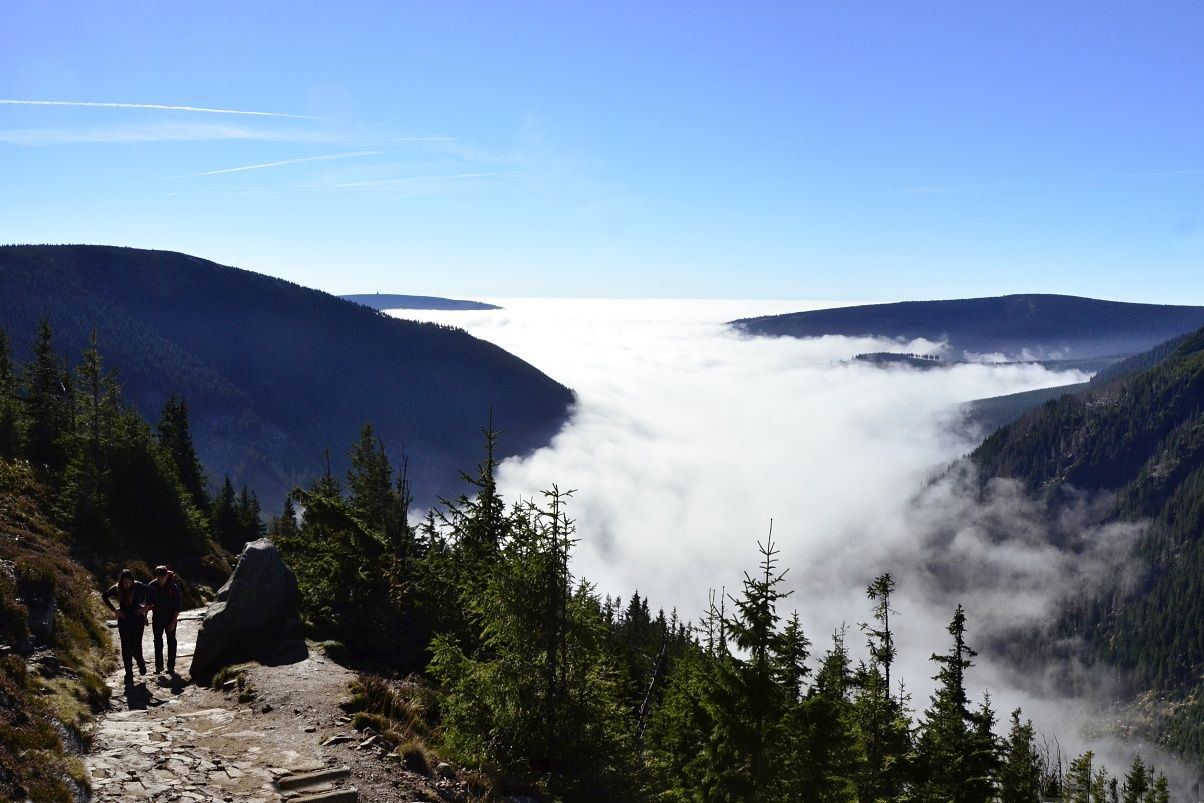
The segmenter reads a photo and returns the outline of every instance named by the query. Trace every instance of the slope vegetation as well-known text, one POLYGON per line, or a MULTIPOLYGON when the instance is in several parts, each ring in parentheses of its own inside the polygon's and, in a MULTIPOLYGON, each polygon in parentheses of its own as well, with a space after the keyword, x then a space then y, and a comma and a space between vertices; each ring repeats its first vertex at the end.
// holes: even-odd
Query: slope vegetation
POLYGON ((1116 556, 1129 567, 1091 593, 1079 594, 1056 625, 1057 635, 1083 641, 1087 658, 1120 669, 1129 682, 1129 691, 1148 704, 1168 745, 1198 760, 1204 757, 1204 602, 1204 422, 1204 333, 1202 329, 1162 350, 1170 352, 1147 368, 1094 383, 1086 390, 1051 401, 991 435, 971 457, 986 477, 1012 477, 1055 502, 1063 495, 1077 491, 1106 492, 1115 497, 1103 518, 1111 520, 1140 520, 1150 522, 1129 556, 1116 556))
POLYGON ((1039 358, 1060 357, 1077 359, 1132 354, 1204 325, 1204 307, 1124 303, 1061 295, 1027 294, 973 299, 901 302, 809 311, 734 321, 734 327, 754 335, 813 337, 828 335, 865 336, 946 341, 958 354, 1002 354, 1013 358, 1027 355, 1039 358))
POLYGON ((117 368, 126 393, 142 413, 153 420, 173 393, 189 402, 199 456, 219 480, 225 474, 255 490, 269 508, 276 508, 288 490, 323 471, 323 451, 330 447, 336 476, 347 466, 343 451, 369 420, 395 460, 405 448, 413 491, 420 503, 455 485, 458 470, 473 465, 478 455, 479 429, 490 417, 504 433, 499 457, 539 447, 561 426, 573 397, 570 391, 515 356, 454 328, 396 320, 371 309, 284 281, 177 253, 101 246, 0 246, 0 326, 10 333, 15 358, 24 359, 40 318, 48 317, 60 348, 79 355, 94 328, 109 364, 117 368))

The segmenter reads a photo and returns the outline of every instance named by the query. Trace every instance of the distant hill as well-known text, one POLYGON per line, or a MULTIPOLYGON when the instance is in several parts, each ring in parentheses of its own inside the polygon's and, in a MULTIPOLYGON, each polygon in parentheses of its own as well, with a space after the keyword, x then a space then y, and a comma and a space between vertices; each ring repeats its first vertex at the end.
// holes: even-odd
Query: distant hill
POLYGON ((901 302, 810 311, 732 321, 731 326, 754 335, 813 337, 825 335, 870 336, 907 340, 919 338, 948 342, 956 359, 968 354, 1002 354, 1009 358, 1029 357, 1035 359, 1064 358, 1079 359, 1127 355, 1144 351, 1164 341, 1204 326, 1204 307, 1126 303, 1058 295, 1030 294, 958 300, 901 302))
POLYGON ((330 448, 333 471, 341 477, 347 465, 346 453, 365 421, 371 421, 394 460, 404 444, 417 501, 431 502, 436 494, 459 491, 458 470, 473 468, 483 457, 482 428, 492 411, 503 455, 521 453, 545 444, 565 420, 574 394, 516 356, 452 327, 398 320, 377 311, 293 283, 177 253, 102 246, 0 246, 0 325, 9 333, 16 357, 26 360, 40 317, 49 316, 58 349, 79 356, 93 327, 99 332, 101 354, 117 369, 126 394, 144 415, 155 421, 168 395, 177 394, 188 401, 199 455, 210 471, 250 485, 268 509, 278 509, 287 490, 323 471, 323 450, 330 448))
POLYGON ((1086 648, 1080 657, 1119 670, 1130 694, 1143 701, 1157 735, 1173 749, 1182 751, 1199 766, 1204 759, 1204 597, 1204 385, 1204 329, 1158 347, 1130 363, 1130 370, 1103 376, 1083 390, 1054 399, 994 433, 970 456, 984 478, 1011 477, 1053 504, 1052 515, 1060 515, 1063 502, 1081 513, 1082 491, 1099 493, 1108 506, 1093 512, 1095 520, 1149 522, 1131 554, 1115 556, 1123 570, 1103 579, 1101 587, 1077 589, 1049 636, 1040 640, 1047 650, 1082 642, 1086 648))
POLYGON ((871 352, 854 355, 855 360, 879 366, 890 366, 903 365, 923 370, 938 368, 947 368, 959 363, 953 363, 942 360, 934 355, 923 355, 911 353, 879 352, 871 352))
POLYGON ((1053 370, 1066 370, 1097 371, 1088 382, 1046 388, 971 401, 962 405, 965 425, 973 431, 988 433, 1015 421, 1031 410, 1069 393, 1074 393, 1151 368, 1169 355, 1191 335, 1187 334, 1164 342, 1147 351, 1119 360, 1113 358, 1097 360, 1065 361, 1047 361, 1042 364, 1053 370))
POLYGON ((431 310, 496 310, 502 308, 488 303, 427 296, 388 294, 375 293, 371 294, 352 294, 340 296, 341 298, 379 310, 400 309, 431 310))
POLYGON ((1074 393, 1089 387, 1089 383, 1084 382, 1027 391, 971 401, 962 405, 964 423, 975 432, 990 433, 1002 426, 1013 422, 1031 410, 1069 393, 1074 393))

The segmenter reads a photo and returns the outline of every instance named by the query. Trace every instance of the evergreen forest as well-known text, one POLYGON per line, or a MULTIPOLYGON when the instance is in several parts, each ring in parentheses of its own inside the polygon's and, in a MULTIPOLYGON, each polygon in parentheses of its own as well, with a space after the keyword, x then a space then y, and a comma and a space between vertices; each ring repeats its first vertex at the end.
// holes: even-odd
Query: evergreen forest
POLYGON ((624 599, 602 594, 570 570, 576 530, 569 512, 573 492, 553 486, 538 499, 506 505, 493 480, 497 432, 485 428, 485 460, 465 480, 468 490, 410 527, 406 467, 395 472, 370 424, 350 451, 352 467, 342 479, 328 473, 292 495, 268 531, 299 575, 309 627, 365 669, 349 707, 358 725, 389 735, 410 767, 428 768, 436 757, 449 757, 474 770, 482 794, 515 794, 569 801, 1130 801, 1169 801, 1168 779, 1135 755, 1131 765, 1116 771, 1101 766, 1092 753, 1065 758, 1018 709, 1002 720, 988 696, 971 701, 966 682, 976 655, 966 611, 952 609, 946 634, 934 634, 931 666, 937 689, 928 701, 913 702, 895 665, 894 578, 886 572, 866 586, 866 621, 826 636, 817 648, 788 604, 785 575, 772 537, 759 545, 760 560, 735 594, 712 593, 706 610, 693 620, 654 608, 637 592, 624 599))

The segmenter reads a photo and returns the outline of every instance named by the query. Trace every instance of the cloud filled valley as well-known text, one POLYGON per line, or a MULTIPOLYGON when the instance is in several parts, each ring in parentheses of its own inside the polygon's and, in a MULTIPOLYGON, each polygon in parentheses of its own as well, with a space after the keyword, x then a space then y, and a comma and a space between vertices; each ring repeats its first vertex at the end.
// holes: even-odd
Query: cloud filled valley
POLYGON ((863 652, 857 624, 870 618, 864 586, 879 573, 890 570, 898 581, 895 609, 901 673, 917 713, 927 705, 934 672, 929 655, 946 650, 946 625, 958 602, 966 606, 970 643, 983 653, 967 679, 973 695, 988 689, 1002 719, 1018 704, 1067 754, 1088 744, 1119 768, 1130 760, 1132 746, 1112 746, 1092 701, 1067 699, 1032 665, 1020 671, 992 657, 993 649, 1052 614, 1060 598, 1116 567, 1141 527, 1096 523, 1105 500, 1081 499, 1053 520, 1013 483, 992 480, 980 494, 970 468, 953 462, 975 448, 982 433, 966 432, 958 406, 965 401, 1086 380, 1082 372, 1053 372, 1036 365, 960 364, 937 370, 873 366, 850 358, 868 351, 924 351, 935 344, 838 337, 807 339, 742 337, 721 323, 730 319, 820 306, 805 302, 489 299, 504 309, 484 312, 394 312, 399 316, 457 325, 518 355, 577 391, 577 405, 570 422, 548 447, 500 466, 499 483, 508 500, 536 499, 553 484, 575 491, 569 510, 578 527, 574 571, 595 584, 599 593, 627 597, 637 589, 652 605, 696 621, 707 606, 709 590, 738 591, 744 570, 753 571, 771 524, 791 593, 780 612, 797 609, 817 656, 829 646, 833 631, 846 624, 855 657, 863 652))

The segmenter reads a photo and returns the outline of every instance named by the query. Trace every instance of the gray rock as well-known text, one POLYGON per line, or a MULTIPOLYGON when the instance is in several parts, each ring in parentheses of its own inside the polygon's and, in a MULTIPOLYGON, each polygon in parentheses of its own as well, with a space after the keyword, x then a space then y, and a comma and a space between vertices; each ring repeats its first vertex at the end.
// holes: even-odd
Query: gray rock
POLYGON ((245 545, 235 570, 207 610, 198 633, 190 672, 194 680, 209 678, 223 664, 235 659, 252 655, 272 647, 286 620, 297 618, 298 590, 295 576, 270 540, 263 538, 245 545))
POLYGON ((27 611, 28 629, 39 645, 53 645, 55 636, 55 616, 57 605, 51 584, 45 581, 17 581, 16 588, 17 602, 23 604, 27 611))

